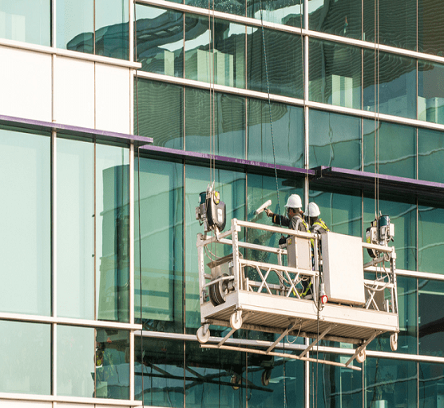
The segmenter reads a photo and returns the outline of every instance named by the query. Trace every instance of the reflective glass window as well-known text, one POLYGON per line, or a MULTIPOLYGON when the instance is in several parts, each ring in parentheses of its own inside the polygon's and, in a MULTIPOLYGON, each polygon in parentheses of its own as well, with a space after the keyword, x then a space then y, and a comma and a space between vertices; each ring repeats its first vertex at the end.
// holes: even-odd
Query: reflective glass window
MULTIPOLYGON (((199 7, 222 12, 244 16, 245 14, 245 0, 222 0, 224 1, 216 0, 209 1, 207 0, 185 0, 184 3, 188 5, 199 7)), ((183 1, 177 0, 171 0, 180 3, 183 1)))
POLYGON ((94 0, 56 0, 56 36, 57 48, 67 49, 91 54, 94 53, 94 0))
POLYGON ((426 129, 418 128, 418 179, 443 183, 444 181, 444 174, 442 171, 442 164, 444 161, 444 135, 442 132, 426 129))
POLYGON ((94 143, 58 138, 57 143, 57 293, 57 312, 58 316, 88 319, 94 319, 94 177, 94 143))
POLYGON ((418 119, 435 123, 444 124, 444 85, 441 80, 444 74, 444 66, 442 65, 431 63, 432 62, 419 61, 418 68, 418 119))
POLYGON ((363 39, 372 42, 378 41, 379 43, 412 50, 416 50, 417 28, 417 0, 396 0, 388 2, 381 0, 363 0, 363 39))
POLYGON ((363 85, 363 110, 376 111, 380 113, 416 119, 416 76, 417 72, 416 65, 416 60, 382 52, 379 52, 379 60, 375 58, 375 51, 364 50, 363 85), (378 73, 377 77, 374 72, 378 73))
POLYGON ((302 38, 298 35, 255 27, 247 27, 247 88, 253 90, 262 92, 288 96, 298 98, 303 98, 303 79, 302 38))
POLYGON ((443 274, 444 256, 444 209, 420 205, 418 209, 418 270, 422 272, 430 272, 443 274))
POLYGON ((0 128, 0 188, 3 198, 0 202, 1 213, 5 215, 2 220, 2 232, 0 236, 0 245, 2 249, 2 261, 3 280, 0 291, 0 311, 28 314, 45 315, 51 314, 51 168, 51 147, 49 135, 32 134, 0 128))
POLYGON ((247 16, 250 17, 275 23, 288 25, 296 27, 302 27, 304 23, 303 20, 303 0, 295 0, 287 2, 278 2, 271 0, 247 0, 247 16))
POLYGON ((418 4, 418 51, 436 55, 442 56, 444 51, 444 29, 442 25, 442 22, 444 18, 444 8, 442 2, 438 0, 417 0, 418 4))
POLYGON ((276 162, 276 164, 302 168, 304 167, 304 129, 303 108, 277 103, 270 103, 264 100, 248 99, 248 150, 247 159, 267 163, 272 163, 276 162))
POLYGON ((310 100, 350 108, 360 109, 361 105, 361 50, 356 47, 346 46, 331 42, 315 40, 310 40, 309 55, 309 62, 310 66, 309 75, 309 96, 310 100))
POLYGON ((430 408, 440 407, 444 398, 444 394, 442 388, 442 379, 444 376, 444 364, 438 364, 421 362, 419 365, 419 407, 430 408))
POLYGON ((241 159, 245 158, 245 99, 243 98, 231 95, 218 93, 210 94, 210 92, 191 88, 185 88, 185 149, 191 151, 216 154, 223 156, 235 157, 241 159))
POLYGON ((382 407, 411 406, 412 402, 417 402, 417 362, 409 361, 383 359, 367 358, 365 364, 365 393, 364 408, 382 407))
POLYGON ((231 23, 225 20, 210 20, 206 17, 189 15, 185 16, 185 77, 189 79, 213 83, 221 85, 245 88, 245 26, 237 24, 231 23))
POLYGON ((0 371, 0 391, 10 393, 36 394, 51 395, 51 326, 46 324, 42 324, 8 321, 0 321, 0 330, 2 334, 0 337, 0 360, 2 369, 0 371))
POLYGON ((144 158, 140 158, 140 169, 136 159, 135 166, 135 306, 135 316, 137 320, 141 319, 145 329, 157 331, 183 332, 182 317, 183 281, 182 277, 183 265, 183 164, 167 162, 144 158))
POLYGON ((309 21, 309 28, 312 30, 359 39, 361 39, 362 6, 360 1, 350 0, 332 2, 329 0, 322 0, 320 1, 312 1, 308 2, 309 21))
POLYGON ((47 46, 51 46, 51 0, 24 0, 20 1, 0 0, 0 38, 2 38, 47 46))
POLYGON ((312 168, 319 166, 333 166, 337 167, 357 170, 361 170, 361 122, 360 118, 321 111, 311 110, 309 112, 309 136, 310 148, 309 153, 310 163, 309 167, 312 168))
MULTIPOLYGON (((398 335, 398 352, 402 353, 417 354, 418 350, 417 333, 418 335, 417 326, 418 321, 417 312, 418 299, 417 294, 417 280, 415 279, 397 276, 398 306, 398 312, 400 331, 398 335)), ((390 352, 390 344, 389 335, 385 335, 386 341, 385 350, 390 352)))
POLYGON ((152 137, 154 146, 159 146, 177 149, 183 149, 183 87, 160 82, 151 81, 142 79, 137 79, 134 91, 134 118, 135 116, 134 133, 143 136, 152 137))
POLYGON ((142 70, 162 74, 179 77, 183 77, 183 14, 172 10, 166 10, 152 7, 145 5, 136 4, 136 11, 135 15, 136 21, 135 28, 137 61, 142 63, 142 70))
MULTIPOLYGON (((186 237, 185 246, 186 250, 185 257, 185 293, 186 327, 189 328, 191 333, 195 334, 197 328, 200 327, 200 308, 199 293, 198 264, 196 242, 196 237, 198 233, 203 233, 204 229, 196 218, 195 208, 198 206, 199 194, 205 191, 209 183, 214 182, 211 179, 210 168, 194 166, 185 166, 185 227, 186 237)), ((226 205, 226 230, 231 228, 231 218, 245 219, 245 174, 226 170, 216 170, 215 177, 215 184, 214 189, 220 192, 221 199, 226 205)), ((232 252, 232 246, 224 245, 212 251, 216 256, 222 256, 227 255, 232 252)), ((212 259, 205 258, 209 263, 212 259)))
POLYGON ((435 356, 440 357, 444 357, 444 351, 442 345, 444 341, 444 328, 442 323, 444 320, 444 282, 418 279, 418 320, 419 354, 435 356))
POLYGON ((416 129, 412 127, 385 122, 364 119, 363 124, 363 143, 364 165, 364 171, 373 172, 389 175, 416 179, 416 129), (377 149, 375 155, 375 144, 377 149))
POLYGON ((129 7, 128 0, 115 0, 111 2, 108 0, 95 0, 95 54, 114 58, 125 59, 129 59, 129 7))
POLYGON ((96 149, 96 283, 97 316, 99 320, 128 321, 129 315, 129 292, 128 288, 129 278, 129 162, 129 149, 116 146, 109 146, 97 144, 96 149))

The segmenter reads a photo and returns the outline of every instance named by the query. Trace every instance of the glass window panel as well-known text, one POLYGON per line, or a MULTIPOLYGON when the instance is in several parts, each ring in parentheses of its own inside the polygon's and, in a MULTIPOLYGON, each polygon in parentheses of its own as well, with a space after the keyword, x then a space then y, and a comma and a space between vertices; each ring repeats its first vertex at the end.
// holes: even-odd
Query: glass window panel
POLYGON ((430 272, 443 274, 444 256, 444 209, 423 206, 419 206, 418 211, 418 270, 422 272, 430 272))
POLYGON ((50 137, 3 129, 0 129, 0 189, 4 198, 0 202, 1 213, 5 215, 2 220, 2 232, 0 236, 0 245, 2 249, 2 263, 3 279, 0 291, 0 311, 28 314, 45 315, 51 314, 51 172, 50 168, 51 158, 50 137))
POLYGON ((424 280, 418 279, 418 320, 419 354, 424 355, 428 355, 440 357, 444 357, 444 351, 442 346, 444 341, 444 328, 443 324, 444 318, 444 282, 428 280, 424 280))
POLYGON ((56 36, 57 48, 67 49, 87 53, 94 53, 94 0, 56 0, 56 36))
POLYGON ((142 62, 142 70, 162 74, 179 77, 183 77, 183 14, 175 11, 156 8, 145 5, 136 4, 136 9, 135 18, 137 18, 135 27, 136 31, 137 61, 142 62))
POLYGON ((365 364, 365 394, 364 408, 407 406, 406 407, 416 406, 417 396, 417 362, 409 361, 383 359, 367 358, 365 364))
MULTIPOLYGON (((190 370, 184 371, 184 342, 175 340, 135 337, 135 400, 143 400, 143 406, 170 407, 180 407, 184 406, 184 383, 185 373, 188 375, 197 368, 193 366, 190 370), (143 365, 141 364, 143 354, 143 365)), ((200 379, 198 384, 192 384, 196 388, 200 383, 200 379)))
POLYGON ((380 113, 394 115, 414 119, 416 118, 416 77, 417 73, 416 66, 416 59, 402 57, 387 53, 379 52, 379 64, 377 64, 374 51, 364 50, 364 59, 363 100, 364 110, 372 111, 376 111, 380 113), (374 72, 378 72, 377 78, 374 72))
POLYGON ((65 396, 86 397, 94 397, 94 376, 95 372, 94 355, 95 329, 92 328, 58 325, 57 330, 57 394, 65 396))
MULTIPOLYGON (((418 302, 417 293, 417 280, 414 279, 397 276, 398 306, 398 313, 400 330, 398 340, 398 352, 403 353, 416 354, 418 353, 417 332, 417 324, 418 320, 417 315, 417 306, 418 302)), ((386 335, 386 345, 385 350, 390 352, 390 344, 389 335, 386 335)))
POLYGON ((298 98, 303 98, 303 88, 302 43, 301 36, 272 30, 262 29, 258 27, 247 27, 247 50, 248 60, 247 64, 248 70, 247 77, 248 89, 262 92, 288 96, 298 98), (266 60, 264 53, 265 48, 266 60))
POLYGON ((0 0, 0 38, 2 38, 47 46, 51 46, 51 0, 24 0, 20 1, 0 0))
POLYGON ((185 150, 206 153, 210 153, 228 157, 245 158, 245 99, 231 95, 218 93, 210 94, 210 92, 191 88, 185 88, 185 150), (214 137, 211 137, 211 131, 214 131, 214 137))
POLYGON ((75 140, 59 139, 57 141, 57 295, 58 304, 57 309, 58 316, 88 319, 94 319, 94 182, 93 178, 94 170, 94 144, 75 140))
POLYGON ((444 365, 442 364, 427 363, 421 362, 419 365, 419 407, 424 408, 436 408, 443 404, 444 394, 442 386, 442 380, 444 377, 444 365))
MULTIPOLYGON (((185 227, 186 234, 185 273, 186 298, 185 302, 186 314, 186 327, 189 328, 191 333, 195 334, 197 328, 200 327, 200 310, 199 293, 198 266, 196 242, 197 233, 203 233, 203 228, 196 219, 195 210, 198 204, 199 194, 207 189, 208 184, 212 182, 209 168, 194 166, 186 166, 185 173, 186 177, 185 192, 185 218, 186 222, 185 227)), ((226 170, 216 170, 215 177, 215 190, 220 192, 221 199, 226 205, 226 225, 225 230, 231 229, 231 218, 237 218, 243 220, 245 217, 245 174, 226 170)), ((224 245, 221 251, 212 251, 218 256, 222 256, 231 253, 231 246, 224 245)))
POLYGON ((442 22, 444 19, 444 8, 442 2, 435 0, 436 1, 424 0, 418 0, 418 51, 436 55, 442 56, 444 51, 444 29, 442 22))
POLYGON ((2 334, 0 337, 0 360, 2 369, 0 371, 0 392, 51 395, 51 326, 46 324, 41 324, 7 321, 0 321, 0 330, 2 334))
POLYGON ((378 41, 379 43, 412 50, 416 50, 417 18, 417 0, 396 0, 388 2, 379 0, 363 0, 363 18, 364 40, 372 42, 378 41), (379 16, 375 25, 375 15, 379 16), (375 33, 375 26, 378 31, 375 33))
POLYGON ((418 128, 418 179, 436 182, 444 183, 444 174, 442 171, 442 164, 444 161, 444 133, 427 129, 418 128))
MULTIPOLYGON (((224 1, 218 0, 219 1, 213 0, 210 2, 207 0, 185 0, 184 3, 188 5, 209 9, 209 6, 211 10, 219 11, 227 13, 245 16, 245 0, 222 0, 224 1)), ((180 3, 183 1, 177 0, 172 0, 180 3)))
POLYGON ((183 149, 183 87, 172 85, 166 83, 137 79, 135 86, 134 116, 135 116, 134 132, 139 135, 153 138, 153 145, 177 149, 183 149))
POLYGON ((346 46, 330 42, 315 40, 310 40, 309 55, 310 60, 309 83, 309 94, 310 100, 350 108, 360 109, 361 105, 361 50, 356 47, 346 46))
POLYGON ((111 2, 108 0, 95 0, 95 54, 100 55, 129 60, 129 7, 128 0, 115 0, 111 2))
POLYGON ((211 20, 210 23, 207 17, 202 17, 186 15, 185 22, 185 77, 189 79, 214 83, 220 85, 231 86, 245 88, 245 26, 237 24, 231 23, 225 20, 211 20))
POLYGON ((354 0, 337 1, 333 2, 329 0, 313 1, 308 2, 309 22, 309 28, 312 30, 359 39, 361 39, 361 35, 362 7, 361 3, 354 0))
POLYGON ((364 171, 375 172, 375 165, 377 173, 409 178, 416 179, 416 130, 412 127, 385 122, 364 119, 363 123, 364 137, 363 143, 364 163, 364 171), (376 138, 376 144, 380 147, 375 158, 375 136, 376 138))
POLYGON ((182 320, 183 302, 183 281, 182 277, 183 267, 183 164, 140 158, 140 171, 136 160, 135 173, 135 228, 135 319, 142 319, 145 329, 158 331, 183 332, 182 320), (137 194, 140 187, 140 202, 137 194), (139 209, 140 213, 140 233, 139 230, 139 209), (140 174, 140 186, 138 180, 140 174), (142 272, 139 271, 142 264, 142 272))
POLYGON ((275 23, 288 25, 296 27, 302 27, 304 23, 303 20, 303 0, 295 0, 287 2, 278 2, 271 0, 247 0, 247 16, 250 17, 275 23))
POLYGON ((441 80, 444 75, 444 66, 424 61, 419 61, 418 68, 418 119, 435 123, 444 124, 444 85, 441 80))
POLYGON ((361 119, 355 117, 320 111, 313 110, 311 109, 309 113, 309 130, 310 152, 309 150, 310 163, 309 167, 312 168, 319 166, 331 166, 349 169, 361 170, 361 119))
POLYGON ((129 293, 128 289, 129 279, 129 166, 129 153, 127 148, 96 144, 96 261, 97 315, 99 320, 107 320, 127 322, 129 317, 129 293))
POLYGON ((268 163, 272 163, 276 162, 276 164, 302 168, 304 167, 304 127, 303 108, 277 103, 270 103, 264 100, 248 99, 248 160, 258 161, 268 163))

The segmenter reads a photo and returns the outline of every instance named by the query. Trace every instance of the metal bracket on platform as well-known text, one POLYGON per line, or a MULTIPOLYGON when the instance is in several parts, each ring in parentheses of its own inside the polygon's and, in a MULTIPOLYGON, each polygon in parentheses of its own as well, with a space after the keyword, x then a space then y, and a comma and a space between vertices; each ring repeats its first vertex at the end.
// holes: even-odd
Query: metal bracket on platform
POLYGON ((302 320, 298 320, 288 326, 288 328, 284 331, 266 351, 267 354, 271 352, 280 341, 283 338, 291 331, 293 330, 298 323, 301 325, 302 325, 302 320))
POLYGON ((329 331, 335 327, 337 325, 330 325, 320 335, 300 354, 300 357, 304 357, 306 353, 312 349, 321 339, 327 335, 329 331))
POLYGON ((365 350, 366 346, 378 335, 382 333, 383 332, 377 331, 375 331, 373 335, 368 339, 360 346, 358 347, 353 355, 345 364, 345 366, 349 366, 349 365, 361 352, 361 351, 365 350))

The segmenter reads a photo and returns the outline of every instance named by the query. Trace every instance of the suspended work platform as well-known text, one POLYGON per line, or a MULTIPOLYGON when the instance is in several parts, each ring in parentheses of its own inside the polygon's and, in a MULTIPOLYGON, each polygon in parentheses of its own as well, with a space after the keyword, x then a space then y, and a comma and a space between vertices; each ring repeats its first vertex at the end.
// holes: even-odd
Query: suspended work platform
POLYGON ((360 370, 360 368, 349 364, 355 359, 359 362, 365 361, 365 348, 377 335, 391 332, 390 341, 392 351, 397 349, 397 335, 399 331, 395 261, 396 255, 393 247, 364 243, 360 238, 336 233, 314 234, 232 219, 230 231, 207 236, 199 233, 197 238, 201 316, 201 326, 196 335, 202 347, 227 349, 313 361, 320 361, 309 357, 309 351, 323 340, 355 344, 354 354, 345 364, 328 361, 321 362, 360 370), (228 346, 225 341, 240 329, 280 334, 274 343, 265 345, 265 349, 228 346), (286 335, 313 339, 300 355, 278 353, 273 350, 286 335), (277 248, 245 242, 238 237, 260 236, 260 234, 276 234, 288 236, 286 243, 277 248), (225 338, 214 344, 209 344, 210 334, 210 325, 225 326, 231 329, 225 338), (368 251, 374 259, 363 265, 363 251, 368 251), (216 254, 228 254, 221 257, 216 254))

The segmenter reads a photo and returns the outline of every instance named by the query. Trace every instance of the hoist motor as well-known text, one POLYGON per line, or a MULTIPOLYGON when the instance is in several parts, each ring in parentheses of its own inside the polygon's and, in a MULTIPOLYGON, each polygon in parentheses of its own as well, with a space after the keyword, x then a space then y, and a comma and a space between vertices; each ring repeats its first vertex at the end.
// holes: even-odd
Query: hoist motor
POLYGON ((210 186, 208 186, 207 190, 199 194, 199 204, 196 208, 196 219, 199 220, 200 225, 204 225, 205 232, 209 232, 216 229, 220 232, 225 228, 226 220, 226 210, 225 203, 220 200, 220 193, 216 191, 210 186))
MULTIPOLYGON (((371 227, 367 228, 366 233, 366 243, 387 246, 389 242, 394 240, 394 225, 390 221, 390 217, 387 215, 381 215, 371 223, 371 227)), ((373 258, 378 258, 379 252, 373 249, 368 248, 367 250, 369 255, 373 258)))

